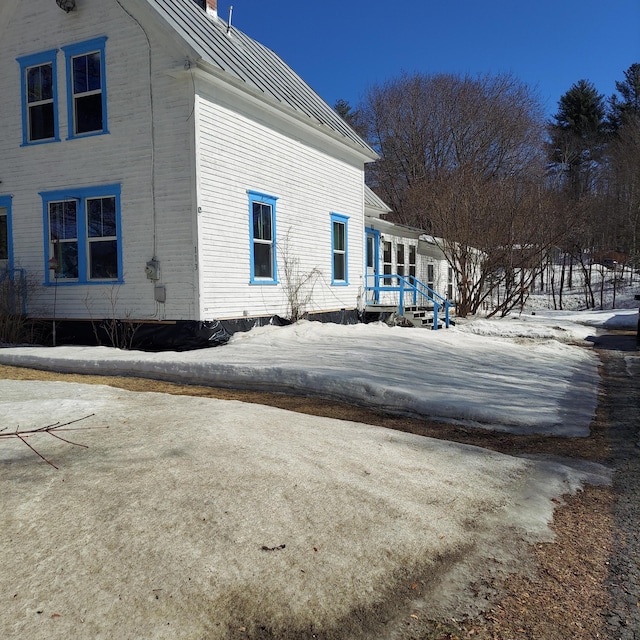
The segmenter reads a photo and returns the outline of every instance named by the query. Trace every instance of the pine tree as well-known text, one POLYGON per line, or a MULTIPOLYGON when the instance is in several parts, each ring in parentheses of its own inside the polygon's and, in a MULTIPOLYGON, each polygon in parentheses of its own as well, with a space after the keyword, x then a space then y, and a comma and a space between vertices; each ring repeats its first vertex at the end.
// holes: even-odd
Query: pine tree
POLYGON ((603 94, 599 94, 593 84, 586 80, 579 80, 560 98, 558 111, 550 127, 551 147, 550 160, 560 170, 559 174, 565 178, 564 183, 574 198, 578 199, 591 190, 593 173, 601 154, 606 132, 605 107, 605 98, 603 94))
POLYGON ((624 73, 625 78, 624 81, 615 81, 616 89, 622 98, 620 98, 615 94, 610 97, 609 102, 609 123, 611 130, 617 132, 627 119, 640 117, 640 63, 633 63, 624 73))

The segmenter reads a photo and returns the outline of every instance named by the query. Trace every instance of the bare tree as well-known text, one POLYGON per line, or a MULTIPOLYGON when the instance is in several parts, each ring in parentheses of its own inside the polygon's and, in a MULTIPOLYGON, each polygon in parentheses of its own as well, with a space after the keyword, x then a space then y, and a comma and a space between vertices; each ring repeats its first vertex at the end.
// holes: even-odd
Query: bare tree
POLYGON ((110 310, 109 316, 100 320, 94 320, 92 313, 93 301, 88 293, 85 297, 84 303, 89 315, 96 344, 109 346, 125 350, 132 350, 135 343, 136 334, 143 325, 141 321, 133 320, 131 310, 119 311, 118 301, 120 290, 120 285, 114 285, 107 291, 103 292, 103 296, 110 310))
POLYGON ((607 147, 607 160, 605 176, 605 188, 609 199, 610 208, 608 213, 616 219, 619 232, 614 245, 629 254, 631 264, 637 269, 640 265, 640 113, 629 113, 607 147))
POLYGON ((40 327, 30 319, 26 312, 32 297, 39 284, 35 276, 19 268, 10 270, 0 268, 0 343, 16 344, 21 343, 32 343, 39 337, 40 327))
POLYGON ((498 313, 505 315, 515 308, 523 306, 559 237, 564 233, 563 227, 556 224, 556 217, 548 212, 558 210, 553 204, 553 195, 542 187, 539 180, 525 181, 521 178, 504 178, 500 181, 486 180, 474 173, 461 170, 429 183, 423 198, 429 198, 429 220, 440 231, 436 238, 456 276, 459 303, 457 309, 459 315, 473 314, 484 308, 491 315, 498 313))
POLYGON ((278 251, 280 255, 280 272, 283 288, 287 302, 287 315, 289 320, 296 322, 304 316, 313 298, 313 293, 316 282, 321 273, 317 266, 307 271, 302 271, 299 258, 292 253, 290 243, 290 228, 283 239, 278 244, 278 251))
POLYGON ((416 74, 402 76, 385 84, 372 87, 358 110, 366 122, 369 140, 382 156, 370 171, 368 178, 371 185, 392 208, 397 221, 423 228, 442 240, 442 248, 457 277, 460 315, 472 314, 492 300, 492 312, 506 313, 523 302, 551 247, 556 244, 564 226, 553 220, 550 191, 545 187, 544 126, 543 108, 537 96, 529 87, 510 75, 469 77, 445 74, 431 75, 416 74))

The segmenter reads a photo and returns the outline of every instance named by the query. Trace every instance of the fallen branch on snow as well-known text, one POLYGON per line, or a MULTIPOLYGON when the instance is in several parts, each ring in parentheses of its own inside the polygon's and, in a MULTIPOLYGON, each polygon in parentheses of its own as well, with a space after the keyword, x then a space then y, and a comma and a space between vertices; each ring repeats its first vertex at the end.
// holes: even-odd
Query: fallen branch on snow
POLYGON ((20 440, 45 462, 57 470, 58 467, 36 450, 27 440, 27 438, 44 433, 72 445, 87 448, 89 447, 83 444, 71 441, 59 435, 59 431, 74 431, 105 428, 109 426, 93 427, 80 427, 66 428, 70 426, 95 415, 90 413, 89 415, 64 423, 56 423, 39 428, 22 430, 17 427, 15 431, 8 432, 6 427, 0 430, 0 438, 16 438, 20 440))

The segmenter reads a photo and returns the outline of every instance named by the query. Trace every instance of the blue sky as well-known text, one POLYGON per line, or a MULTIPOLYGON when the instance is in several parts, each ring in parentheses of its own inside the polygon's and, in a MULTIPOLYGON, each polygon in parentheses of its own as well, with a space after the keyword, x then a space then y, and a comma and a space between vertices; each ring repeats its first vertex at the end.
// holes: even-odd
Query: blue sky
POLYGON ((593 82, 599 92, 609 96, 615 91, 615 81, 623 79, 624 71, 634 62, 640 63, 640 0, 539 0, 535 2, 511 0, 399 0, 383 2, 379 0, 218 0, 218 13, 227 20, 229 8, 233 4, 233 25, 275 51, 331 105, 341 97, 355 107, 371 84, 392 78, 403 71, 411 72, 477 74, 510 72, 537 90, 548 115, 555 114, 559 97, 581 78, 593 82))

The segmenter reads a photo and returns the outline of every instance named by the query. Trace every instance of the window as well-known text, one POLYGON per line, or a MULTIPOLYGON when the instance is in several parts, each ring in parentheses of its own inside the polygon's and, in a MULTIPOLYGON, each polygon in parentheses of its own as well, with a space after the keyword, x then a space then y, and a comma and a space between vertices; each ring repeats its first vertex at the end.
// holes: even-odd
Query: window
POLYGON ((23 125, 23 145, 59 141, 57 104, 56 59, 56 50, 51 50, 34 55, 18 58, 21 70, 22 119, 23 125))
POLYGON ((5 266, 8 259, 8 220, 7 209, 3 207, 0 207, 0 266, 5 266))
POLYGON ((5 197, 0 196, 0 271, 11 266, 11 196, 5 197))
POLYGON ((66 58, 68 112, 69 138, 107 133, 107 109, 105 79, 105 37, 69 46, 63 48, 66 58))
POLYGON ((277 284, 277 276, 275 244, 276 233, 275 222, 275 206, 277 198, 268 195, 249 191, 251 252, 251 274, 250 281, 254 284, 277 284))
POLYGON ((331 214, 332 234, 332 285, 348 285, 348 217, 336 214, 331 214))
POLYGON ((416 277, 416 245, 409 245, 409 272, 410 280, 413 281, 416 277))
POLYGON ((118 246, 116 226, 116 199, 114 195, 105 197, 87 198, 86 203, 87 229, 87 237, 88 247, 87 254, 88 274, 89 280, 104 279, 112 279, 118 276, 118 246))
POLYGON ((447 299, 452 300, 453 298, 453 269, 449 265, 448 270, 448 274, 447 295, 447 299))
MULTIPOLYGON (((383 255, 383 272, 384 276, 389 276, 392 272, 392 247, 391 242, 387 241, 382 241, 383 255)), ((391 278, 383 278, 383 285, 387 286, 392 285, 391 278)))
POLYGON ((61 278, 78 279, 78 238, 77 203, 74 199, 65 201, 53 202, 48 203, 48 220, 50 251, 49 265, 53 267, 56 279, 61 278))
POLYGON ((75 189, 40 194, 43 200, 46 239, 45 255, 47 282, 85 283, 122 282, 121 238, 120 231, 120 185, 113 185, 104 187, 75 189))
POLYGON ((366 239, 367 243, 366 255, 367 265, 367 269, 374 270, 376 266, 375 263, 375 236, 368 234, 366 239))
MULTIPOLYGON (((397 272, 398 276, 405 276, 405 248, 404 244, 398 244, 396 253, 397 255, 397 272)), ((398 283, 400 283, 400 278, 398 278, 398 283)))
POLYGON ((434 264, 428 264, 427 267, 427 285, 430 289, 435 290, 434 285, 434 264))

